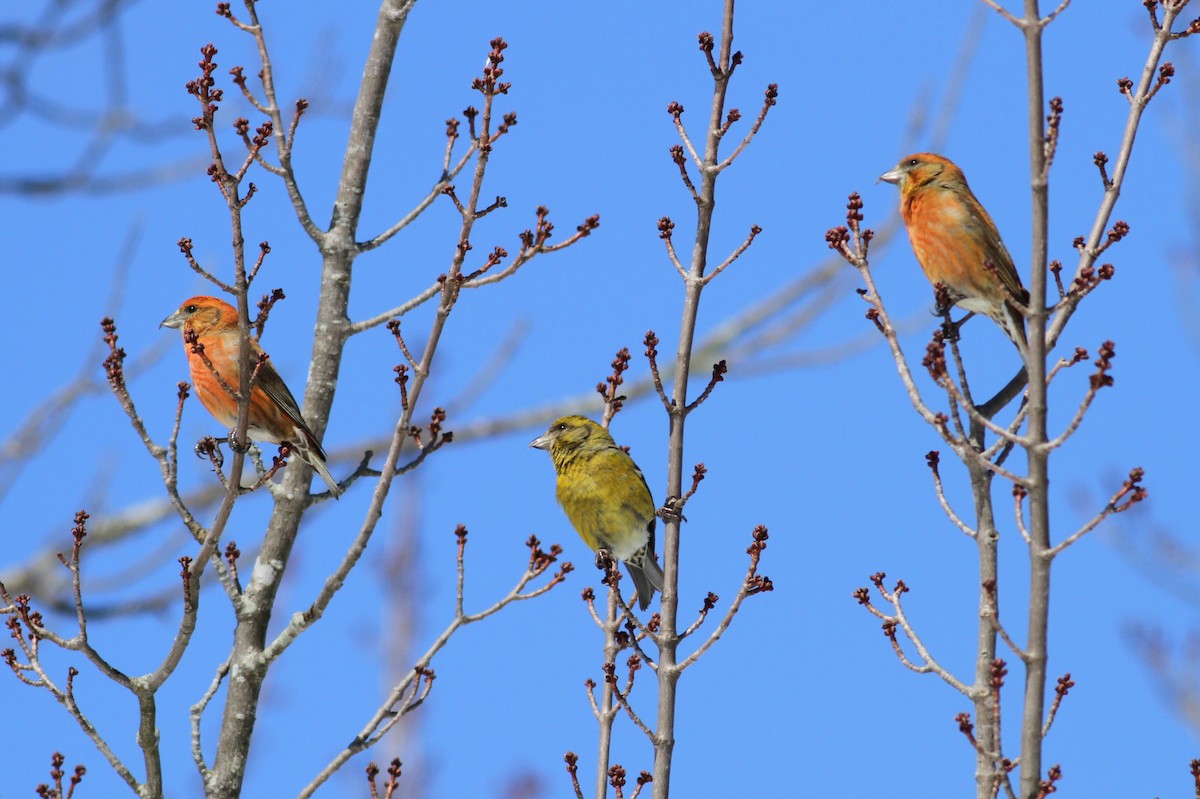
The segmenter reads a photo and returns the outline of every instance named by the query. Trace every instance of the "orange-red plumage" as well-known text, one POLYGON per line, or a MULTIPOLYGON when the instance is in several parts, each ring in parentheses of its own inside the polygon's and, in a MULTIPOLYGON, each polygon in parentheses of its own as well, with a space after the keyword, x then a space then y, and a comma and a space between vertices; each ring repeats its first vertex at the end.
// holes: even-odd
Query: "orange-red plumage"
MULTIPOLYGON (((239 336, 237 309, 222 300, 206 296, 198 296, 187 300, 162 322, 162 326, 194 331, 212 367, 185 341, 185 350, 196 395, 208 411, 224 426, 232 428, 237 424, 238 403, 213 374, 214 369, 235 392, 240 388, 238 364, 239 336)), ((248 436, 253 440, 284 444, 319 474, 335 498, 343 492, 327 468, 325 452, 301 415, 298 404, 268 359, 260 366, 250 399, 248 436)), ((257 367, 258 357, 263 351, 256 340, 250 339, 251 372, 257 367)))
POLYGON ((993 319, 1016 345, 1023 358, 1028 350, 1024 318, 1019 306, 1028 306, 1029 296, 993 221, 970 189, 961 169, 944 157, 929 153, 918 153, 904 158, 897 166, 880 176, 880 180, 896 184, 900 190, 902 214, 914 253, 928 279, 934 284, 943 283, 955 304, 967 310, 984 314, 993 319))

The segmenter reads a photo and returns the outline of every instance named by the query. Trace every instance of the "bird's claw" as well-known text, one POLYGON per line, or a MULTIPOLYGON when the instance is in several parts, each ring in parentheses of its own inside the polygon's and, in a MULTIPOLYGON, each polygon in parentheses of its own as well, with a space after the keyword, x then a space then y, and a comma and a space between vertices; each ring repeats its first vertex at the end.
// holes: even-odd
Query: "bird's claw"
POLYGON ((249 450, 251 444, 248 435, 245 441, 240 440, 237 436, 236 428, 230 430, 226 439, 232 451, 244 453, 249 450))
POLYGON ((950 319, 949 313, 949 309, 937 309, 941 312, 938 314, 944 318, 942 329, 946 342, 955 342, 960 340, 960 329, 967 321, 975 315, 975 311, 969 312, 960 319, 956 321, 950 319))
POLYGON ((682 503, 680 497, 672 496, 667 498, 661 508, 656 509, 655 516, 662 518, 665 523, 672 520, 686 522, 687 520, 681 511, 682 503))
POLYGON ((941 326, 946 343, 959 341, 960 337, 960 329, 966 317, 956 322, 950 319, 947 313, 943 314, 945 320, 941 326))
POLYGON ((225 441, 225 439, 217 439, 211 436, 205 436, 197 442, 194 448, 195 455, 199 458, 213 461, 219 469, 223 465, 223 454, 220 449, 219 444, 225 441))
POLYGON ((608 549, 601 547, 596 551, 595 564, 598 569, 607 572, 612 571, 615 567, 615 560, 612 554, 608 549))

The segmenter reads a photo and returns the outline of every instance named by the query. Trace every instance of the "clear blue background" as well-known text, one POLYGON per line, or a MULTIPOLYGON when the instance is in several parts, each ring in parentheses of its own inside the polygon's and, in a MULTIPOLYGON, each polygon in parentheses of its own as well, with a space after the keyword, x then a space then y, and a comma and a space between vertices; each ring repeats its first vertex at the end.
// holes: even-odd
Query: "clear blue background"
MULTIPOLYGON (((681 608, 694 611, 708 590, 731 599, 744 575, 750 529, 762 522, 772 533, 762 568, 777 590, 749 601, 721 642, 683 676, 672 782, 679 796, 965 795, 973 790, 974 757, 952 719, 971 705, 939 680, 906 672, 851 592, 879 569, 908 583, 907 612, 943 664, 967 680, 973 657, 977 589, 974 545, 947 522, 935 503, 923 454, 942 444, 911 410, 887 353, 880 345, 830 364, 747 376, 741 363, 689 423, 685 463, 705 462, 710 474, 686 512, 681 608)), ((453 314, 418 416, 455 401, 516 325, 529 332, 493 384, 448 419, 448 429, 590 392, 622 345, 639 354, 646 329, 657 330, 665 362, 676 347, 682 286, 657 237, 656 220, 669 214, 685 254, 695 210, 667 153, 677 140, 665 106, 678 99, 696 142, 702 141, 712 87, 695 34, 720 29, 720 3, 419 3, 403 31, 371 174, 360 235, 373 235, 407 212, 439 176, 445 119, 480 100, 469 88, 495 35, 508 40, 505 78, 515 85, 498 106, 520 120, 495 150, 484 191, 509 202, 475 229, 473 257, 516 245, 539 203, 549 206, 561 239, 594 212, 602 227, 568 252, 538 259, 509 282, 465 294, 453 314)), ((513 778, 532 778, 551 796, 569 791, 561 755, 580 752, 583 784, 592 785, 596 732, 582 684, 600 678, 601 640, 578 597, 599 575, 553 500, 551 467, 528 429, 446 448, 394 492, 367 556, 321 622, 274 666, 264 694, 245 795, 291 796, 358 732, 390 687, 451 618, 456 523, 469 527, 467 609, 490 605, 522 572, 527 536, 562 543, 577 568, 563 587, 459 633, 435 663, 437 685, 408 728, 346 766, 322 795, 361 795, 366 761, 405 760, 405 779, 435 795, 498 796, 513 778), (403 529, 416 530, 420 581, 401 584, 392 576, 403 529)), ((1177 267, 1196 250, 1196 225, 1185 152, 1194 137, 1195 41, 1168 48, 1181 73, 1149 106, 1117 213, 1134 234, 1108 254, 1118 272, 1074 317, 1058 351, 1116 340, 1115 388, 1101 394, 1080 433, 1051 460, 1055 539, 1080 526, 1135 466, 1145 467, 1152 501, 1072 548, 1054 568, 1049 667, 1077 680, 1046 744, 1045 762, 1063 764, 1063 792, 1092 797, 1192 796, 1188 762, 1200 748, 1127 634, 1132 625, 1161 625, 1174 643, 1195 620, 1195 600, 1167 589, 1169 573, 1127 555, 1164 529, 1191 543, 1194 439, 1186 414, 1196 390, 1195 289, 1177 267)), ((133 357, 167 346, 170 352, 131 384, 141 415, 160 442, 167 437, 184 368, 175 333, 156 327, 186 296, 211 292, 185 265, 175 241, 188 235, 202 264, 227 277, 232 273, 225 207, 204 173, 207 143, 189 124, 198 111, 183 85, 197 74, 198 47, 214 41, 229 99, 220 114, 228 154, 239 151, 228 125, 246 109, 225 70, 237 63, 256 73, 253 43, 201 3, 136 3, 122 18, 129 109, 159 136, 124 138, 96 168, 105 177, 196 159, 187 178, 125 192, 3 197, 9 297, 0 434, 7 435, 82 365, 103 384, 98 326, 126 237, 138 233, 117 317, 122 344, 133 357)), ((779 83, 780 99, 754 143, 721 179, 710 263, 738 245, 752 223, 765 232, 703 295, 700 335, 827 261, 824 230, 843 221, 846 194, 861 191, 869 226, 881 227, 896 209, 895 189, 874 180, 932 134, 906 139, 912 114, 940 103, 976 9, 974 4, 864 2, 849 7, 742 3, 734 45, 746 54, 728 98, 751 121, 767 83, 779 83)), ((1051 190, 1051 256, 1075 264, 1071 240, 1089 230, 1102 194, 1091 153, 1116 153, 1128 108, 1114 81, 1141 73, 1151 33, 1141 2, 1074 4, 1046 31, 1046 90, 1067 104, 1051 190)), ((65 420, 4 496, 0 573, 49 548, 68 549, 73 511, 85 507, 96 517, 163 496, 158 474, 113 398, 100 390, 65 420)), ((327 224, 353 97, 377 12, 371 3, 262 4, 282 103, 309 97, 294 160, 314 220, 327 224)), ((963 167, 1027 278, 1030 234, 1023 39, 1011 25, 987 11, 942 150, 963 167)), ((286 290, 263 341, 298 395, 309 358, 320 258, 296 222, 279 181, 258 170, 259 194, 246 210, 247 240, 273 246, 256 288, 286 290)), ((46 778, 51 750, 89 766, 82 796, 122 796, 121 783, 51 697, 7 679, 0 690, 12 742, 0 752, 0 795, 24 795, 46 778)), ((355 263, 352 318, 367 318, 405 301, 450 266, 458 223, 451 204, 439 200, 413 228, 355 263)), ((391 368, 399 357, 382 327, 350 342, 325 446, 349 457, 391 429, 399 409, 391 368)), ((223 596, 207 593, 198 636, 158 702, 169 794, 201 794, 188 749, 187 707, 201 696, 227 650, 233 621, 223 596)), ((86 563, 85 590, 100 604, 177 586, 177 558, 195 549, 169 521, 86 563)), ((308 516, 275 614, 277 624, 308 604, 355 534, 369 495, 364 484, 308 516)), ((34 91, 77 113, 112 107, 100 39, 39 55, 29 71, 34 91)), ((901 235, 873 255, 874 274, 893 314, 912 323, 902 343, 917 362, 932 327, 930 291, 901 235)), ((59 173, 81 155, 81 134, 26 115, 0 129, 6 176, 59 173)), ((74 662, 79 703, 138 775, 135 703, 93 670, 44 647, 59 682, 74 662)), ((91 626, 94 644, 130 675, 154 669, 170 642, 179 610, 91 626)), ((666 481, 666 416, 654 400, 632 403, 613 423, 661 501, 666 481)), ((871 334, 848 266, 836 301, 780 351, 815 353, 871 334)), ((1024 623, 1024 550, 998 482, 1003 618, 1019 640, 1024 623)), ((979 393, 1007 378, 1017 360, 997 330, 972 322, 965 346, 979 393)), ((263 496, 239 502, 227 535, 252 553, 269 506, 263 496)), ((632 773, 653 768, 650 745, 622 720, 613 757, 632 773)), ((1069 420, 1091 367, 1079 367, 1054 384, 1052 418, 1069 420)), ((1006 754, 1015 757, 1022 672, 1013 656, 1005 701, 1006 754)), ((185 411, 183 443, 220 431, 194 400, 185 411)), ((961 514, 971 509, 964 476, 945 453, 946 488, 961 514)), ((185 488, 212 482, 204 462, 180 459, 185 488)), ((634 703, 652 717, 652 681, 644 671, 634 703)), ((426 308, 404 322, 415 343, 429 324, 426 308)), ((205 720, 211 762, 220 698, 205 720)), ((631 379, 648 372, 635 356, 631 379)))

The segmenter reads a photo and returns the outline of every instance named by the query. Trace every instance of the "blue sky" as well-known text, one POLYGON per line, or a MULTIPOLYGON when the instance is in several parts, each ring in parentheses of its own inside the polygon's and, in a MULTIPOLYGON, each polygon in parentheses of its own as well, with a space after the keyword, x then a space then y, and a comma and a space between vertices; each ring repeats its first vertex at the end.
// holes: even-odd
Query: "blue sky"
MULTIPOLYGON (((749 375, 741 362, 689 423, 685 462, 709 467, 683 532, 682 609, 696 609, 708 590, 730 599, 743 576, 750 530, 761 522, 772 532, 762 567, 777 589, 747 602, 726 636, 683 678, 673 785, 679 795, 960 795, 972 789, 974 757, 952 721, 969 703, 935 678, 907 673, 851 592, 880 569, 910 585, 905 609, 944 664, 968 677, 976 615, 974 546, 937 509, 923 455, 941 443, 911 410, 886 350, 877 345, 832 363, 749 375)), ((445 119, 479 100, 469 89, 495 35, 507 40, 505 109, 520 119, 493 156, 484 193, 508 198, 475 232, 475 254, 515 245, 539 204, 548 206, 562 236, 595 212, 602 227, 579 246, 536 261, 505 283, 465 295, 453 314, 419 415, 455 401, 515 328, 527 333, 496 379, 447 421, 449 430, 591 391, 620 346, 638 353, 648 328, 674 353, 683 291, 657 237, 657 219, 672 216, 680 244, 689 238, 694 209, 667 151, 677 140, 665 106, 678 99, 698 141, 712 88, 695 34, 719 29, 720 3, 504 4, 418 2, 403 33, 369 185, 362 232, 373 235, 407 212, 438 177, 445 119)), ((399 756, 430 795, 497 796, 513 776, 534 773, 555 796, 568 790, 561 754, 578 751, 590 785, 596 735, 582 681, 600 678, 601 640, 578 597, 599 575, 555 503, 547 456, 527 448, 535 427, 443 449, 392 499, 366 558, 321 623, 290 650, 268 681, 245 795, 293 795, 357 732, 408 662, 396 652, 399 627, 411 617, 420 653, 453 611, 455 524, 469 527, 467 608, 490 605, 521 573, 528 535, 562 544, 577 568, 563 587, 459 633, 435 663, 438 682, 411 729, 348 765, 324 795, 359 795, 365 762, 399 756), (396 587, 388 569, 402 525, 416 526, 420 585, 396 587)), ((1190 439, 1168 419, 1196 391, 1195 286, 1180 280, 1174 256, 1196 249, 1195 209, 1186 206, 1188 105, 1197 95, 1193 40, 1168 48, 1180 74, 1149 106, 1116 217, 1130 222, 1133 235, 1108 253, 1118 272, 1074 317, 1058 351, 1116 340, 1115 387, 1101 394, 1082 429, 1051 461, 1054 537, 1076 530, 1135 466, 1145 467, 1152 501, 1073 547, 1054 567, 1049 670, 1077 681, 1047 742, 1045 762, 1063 764, 1062 790, 1089 797, 1192 795, 1188 762, 1200 749, 1142 664, 1126 633, 1132 624, 1161 625, 1176 642, 1196 623, 1196 605, 1131 563, 1120 543, 1164 528, 1191 542, 1190 439)), ((738 11, 734 46, 745 54, 728 103, 752 117, 769 82, 781 95, 756 141, 720 179, 711 260, 720 261, 754 223, 764 228, 751 249, 703 294, 700 335, 828 261, 824 230, 843 221, 847 193, 862 193, 868 226, 882 227, 897 207, 896 190, 875 178, 933 135, 908 136, 915 108, 935 116, 952 76, 963 81, 941 150, 963 168, 1028 282, 1029 212, 1023 39, 1012 26, 988 12, 968 66, 957 59, 975 4, 862 2, 851 11, 746 3, 738 11)), ((177 239, 191 237, 202 264, 232 274, 224 206, 203 172, 206 143, 189 125, 197 110, 182 86, 196 74, 201 44, 215 42, 221 67, 254 63, 251 42, 203 4, 138 4, 122 18, 130 107, 161 136, 119 143, 96 170, 110 176, 201 158, 189 178, 118 193, 0 198, 9 231, 9 376, 33 376, 0 398, 4 438, 84 364, 100 379, 99 322, 126 239, 135 238, 117 324, 130 356, 170 349, 131 385, 144 421, 161 441, 170 432, 176 382, 187 376, 175 333, 156 327, 186 296, 208 292, 178 254, 177 239)), ((1051 255, 1073 265, 1072 239, 1090 228, 1101 196, 1091 154, 1116 151, 1128 108, 1115 80, 1139 74, 1151 41, 1144 8, 1134 2, 1072 5, 1046 32, 1047 93, 1067 105, 1051 189, 1051 255)), ((163 496, 158 477, 114 399, 103 391, 82 401, 3 495, 0 574, 68 540, 73 512, 86 507, 95 517, 163 496)), ((264 5, 281 99, 310 98, 295 157, 301 184, 318 224, 327 223, 353 96, 376 14, 369 4, 264 5)), ((274 178, 259 172, 260 193, 246 211, 247 240, 273 246, 258 286, 286 290, 262 342, 298 396, 305 377, 321 263, 274 178)), ((51 750, 88 765, 84 796, 119 795, 121 784, 48 695, 7 680, 0 687, 6 717, 25 719, 21 745, 0 753, 0 795, 18 795, 45 780, 51 750)), ((366 318, 401 303, 449 267, 457 224, 451 205, 437 202, 414 228, 356 263, 351 317, 366 318)), ((325 446, 346 453, 391 429, 398 411, 391 337, 382 328, 350 344, 325 446)), ((185 720, 227 649, 232 618, 222 597, 209 593, 197 641, 159 700, 170 795, 199 795, 185 720)), ((174 586, 178 556, 192 552, 178 524, 165 523, 87 563, 86 583, 109 601, 174 586)), ((356 532, 368 499, 363 485, 309 515, 275 617, 305 608, 356 532)), ((874 274, 892 314, 911 323, 902 343, 916 362, 933 327, 930 290, 902 236, 873 253, 874 274)), ((73 111, 95 111, 109 100, 94 39, 39 58, 29 73, 36 91, 73 111)), ((8 156, 0 177, 53 174, 80 157, 80 134, 25 115, 0 129, 8 156)), ((131 674, 153 669, 172 638, 174 611, 93 626, 94 641, 131 674)), ((850 267, 822 315, 772 354, 823 352, 871 333, 850 267)), ((654 401, 633 402, 613 423, 661 502, 666 482, 666 415, 654 401)), ((85 666, 75 689, 114 747, 135 765, 135 705, 85 666)), ((1024 549, 997 483, 1004 619, 1015 635, 1023 629, 1024 549)), ((965 346, 976 386, 999 385, 1017 366, 1000 332, 973 321, 965 346)), ((652 768, 652 750, 631 725, 619 723, 614 758, 632 772, 652 768)), ((247 553, 260 537, 267 499, 239 502, 230 532, 247 553)), ((1059 378, 1051 395, 1053 423, 1065 424, 1086 388, 1086 370, 1059 378)), ((1005 743, 1014 757, 1021 672, 1011 656, 1005 743)), ((220 431, 194 401, 185 411, 183 442, 220 431)), ((943 453, 948 494, 963 514, 971 507, 964 476, 943 453)), ((190 456, 180 463, 185 487, 208 485, 213 475, 190 456)), ((428 309, 404 322, 417 338, 429 323, 428 309)), ((223 118, 256 117, 231 99, 223 118)), ((652 707, 652 685, 644 677, 636 702, 652 707)), ((72 659, 49 656, 61 679, 72 659)), ((648 373, 635 356, 629 378, 648 373)))

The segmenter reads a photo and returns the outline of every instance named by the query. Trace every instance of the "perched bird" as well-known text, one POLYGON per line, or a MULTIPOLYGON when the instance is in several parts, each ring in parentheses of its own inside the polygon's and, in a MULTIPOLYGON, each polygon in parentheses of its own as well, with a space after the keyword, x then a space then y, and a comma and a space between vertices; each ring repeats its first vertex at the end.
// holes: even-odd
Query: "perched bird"
MULTIPOLYGON (((237 309, 222 300, 207 296, 197 296, 187 300, 160 324, 167 327, 194 331, 212 368, 184 340, 192 382, 202 404, 222 425, 232 428, 237 424, 238 404, 235 398, 223 388, 214 375, 214 369, 235 392, 240 389, 238 364, 239 336, 237 309)), ((251 439, 285 445, 318 473, 336 499, 343 491, 327 469, 325 452, 302 416, 297 402, 268 359, 259 369, 250 398, 248 435, 251 439)), ((263 350, 253 337, 249 342, 252 373, 263 350)))
POLYGON ((993 221, 972 192, 960 168, 944 157, 929 153, 918 153, 904 158, 897 166, 881 175, 879 179, 897 185, 901 195, 901 210, 912 248, 926 276, 932 284, 942 283, 947 289, 953 302, 966 310, 983 314, 994 320, 1014 343, 1024 359, 1027 352, 1027 340, 1023 315, 1015 303, 1028 306, 1029 294, 1023 286, 1009 254, 993 221))
POLYGON ((556 497, 581 538, 593 551, 606 550, 616 559, 623 562, 636 588, 640 609, 646 610, 655 592, 663 589, 663 574, 654 555, 655 505, 643 474, 628 454, 616 445, 606 429, 592 420, 575 414, 556 419, 545 433, 531 442, 530 446, 549 451, 557 474, 556 497))

